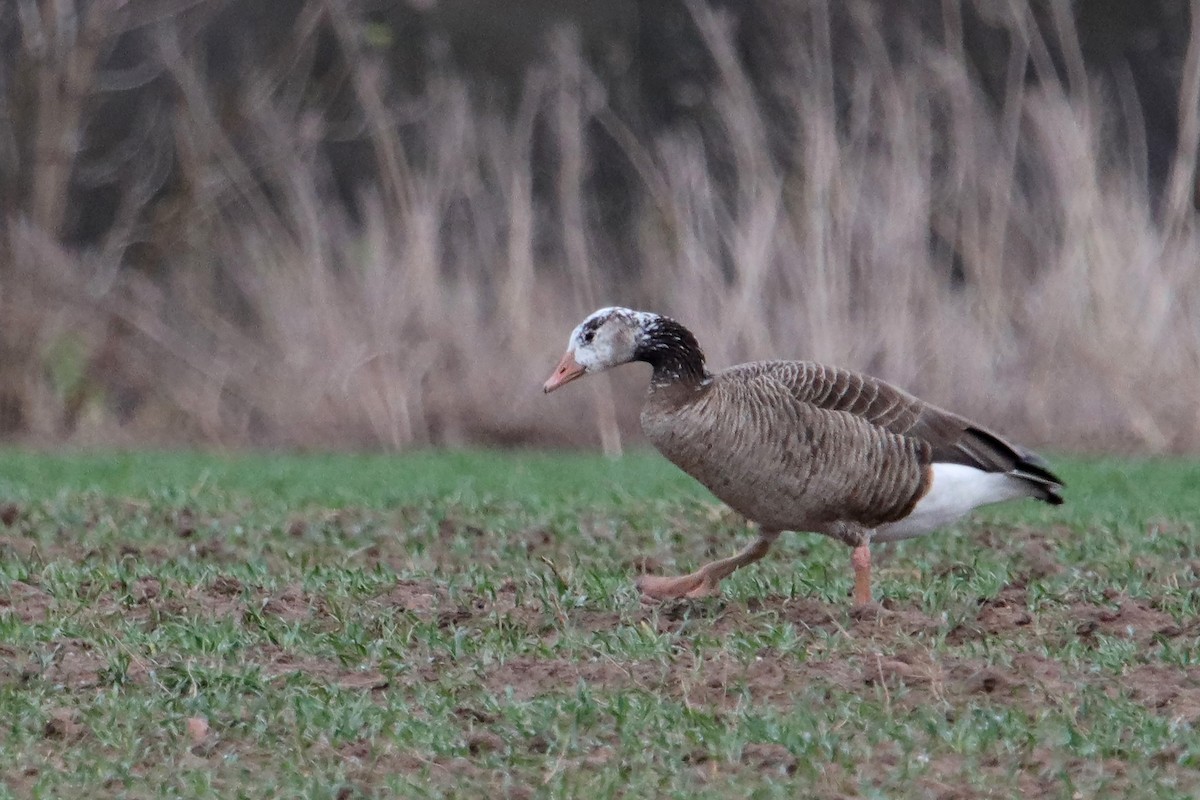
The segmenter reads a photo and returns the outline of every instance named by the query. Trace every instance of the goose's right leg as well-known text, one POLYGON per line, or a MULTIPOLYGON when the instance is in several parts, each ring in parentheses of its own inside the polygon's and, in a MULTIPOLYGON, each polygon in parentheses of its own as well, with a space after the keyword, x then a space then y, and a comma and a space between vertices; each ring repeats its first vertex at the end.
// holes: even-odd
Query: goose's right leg
POLYGON ((638 578, 635 584, 645 600, 662 600, 689 597, 696 598, 720 594, 719 582, 739 568, 759 560, 765 556, 774 540, 778 537, 779 531, 761 530, 757 539, 735 556, 712 562, 687 575, 676 577, 668 577, 644 575, 638 578))

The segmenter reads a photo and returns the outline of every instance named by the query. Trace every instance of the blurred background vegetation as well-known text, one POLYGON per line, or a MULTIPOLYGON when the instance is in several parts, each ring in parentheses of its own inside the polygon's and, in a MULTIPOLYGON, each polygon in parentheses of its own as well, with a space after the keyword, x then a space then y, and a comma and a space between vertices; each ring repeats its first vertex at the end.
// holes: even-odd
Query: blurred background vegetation
POLYGON ((815 358, 867 370, 1039 445, 1082 450, 1166 452, 1200 447, 1200 291, 1196 161, 1200 122, 1200 2, 1177 0, 767 0, 718 2, 557 0, 360 2, 340 0, 10 0, 0 8, 0 439, 27 443, 394 448, 440 445, 591 445, 614 451, 636 436, 637 369, 544 399, 538 390, 575 323, 596 306, 618 303, 669 312, 696 330, 715 366, 751 358, 815 358))

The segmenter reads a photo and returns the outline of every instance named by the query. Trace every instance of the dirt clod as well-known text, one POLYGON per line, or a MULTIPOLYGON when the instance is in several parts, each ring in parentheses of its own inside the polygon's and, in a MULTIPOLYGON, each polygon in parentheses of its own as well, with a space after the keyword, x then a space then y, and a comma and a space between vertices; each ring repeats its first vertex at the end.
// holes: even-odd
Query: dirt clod
POLYGON ((455 610, 442 612, 437 617, 437 624, 439 628, 443 628, 452 627, 464 622, 469 621, 472 617, 471 612, 465 608, 460 608, 455 610))
POLYGON ((489 724, 496 721, 496 715, 481 710, 464 706, 460 706, 454 710, 454 715, 460 719, 472 721, 480 723, 489 724))
POLYGON ((797 766, 796 759, 788 749, 782 745, 770 743, 750 743, 743 748, 741 756, 741 763, 756 769, 790 775, 795 772, 797 766))
POLYGON ((15 503, 10 502, 0 505, 0 522, 7 527, 13 526, 22 516, 22 508, 15 503))
POLYGON ((140 604, 145 603, 156 598, 161 594, 162 588, 161 582, 157 579, 152 577, 143 577, 136 580, 130 588, 130 595, 135 602, 140 604))
POLYGON ((584 757, 583 762, 586 766, 595 767, 600 767, 612 761, 617 756, 612 747, 604 745, 594 748, 584 757))
POLYGON ((911 686, 927 684, 932 680, 934 672, 929 665, 909 663, 907 659, 878 657, 868 662, 865 668, 863 682, 867 685, 874 685, 878 684, 911 686))
POLYGON ((881 604, 872 601, 871 603, 859 604, 854 605, 850 611, 850 615, 851 619, 857 622, 877 622, 890 612, 881 604))
POLYGON ((188 539, 195 535, 197 529, 195 517, 195 513, 189 508, 184 507, 177 512, 174 518, 174 530, 176 537, 183 539, 188 539))
POLYGON ((210 727, 208 721, 205 717, 198 716, 188 718, 185 725, 188 737, 193 745, 202 745, 209 735, 210 727))
POLYGON ((975 622, 982 632, 991 635, 1003 634, 1019 627, 1030 625, 1034 619, 1028 608, 1028 596, 1024 586, 1009 586, 1003 589, 995 597, 983 599, 975 622))
POLYGON ((77 712, 63 709, 51 713, 43 728, 43 735, 48 739, 60 741, 74 741, 82 737, 86 732, 86 728, 78 719, 77 712))
POLYGON ((992 694, 1009 686, 1011 682, 1008 677, 996 669, 988 667, 975 672, 966 680, 964 688, 970 693, 977 694, 992 694))
POLYGON ((214 580, 210 586, 211 591, 215 594, 220 596, 229 597, 240 594, 243 590, 243 584, 236 578, 225 576, 219 576, 214 580))
POLYGON ((337 682, 340 688, 350 690, 377 691, 385 689, 390 685, 390 679, 378 672, 353 672, 342 675, 337 682))
POLYGON ((498 735, 488 730, 479 730, 470 734, 467 738, 467 747, 470 755, 478 755, 482 753, 497 752, 505 749, 507 743, 498 735))

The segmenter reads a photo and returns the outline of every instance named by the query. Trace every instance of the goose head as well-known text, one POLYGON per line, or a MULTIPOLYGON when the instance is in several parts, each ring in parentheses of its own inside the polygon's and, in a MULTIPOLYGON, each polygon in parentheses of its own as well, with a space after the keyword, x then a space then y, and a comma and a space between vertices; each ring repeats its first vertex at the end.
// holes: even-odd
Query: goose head
POLYGON ((597 373, 639 359, 641 350, 650 336, 649 332, 662 317, 656 314, 619 307, 610 307, 595 311, 574 329, 570 336, 566 352, 544 386, 544 392, 548 393, 584 375, 597 373))

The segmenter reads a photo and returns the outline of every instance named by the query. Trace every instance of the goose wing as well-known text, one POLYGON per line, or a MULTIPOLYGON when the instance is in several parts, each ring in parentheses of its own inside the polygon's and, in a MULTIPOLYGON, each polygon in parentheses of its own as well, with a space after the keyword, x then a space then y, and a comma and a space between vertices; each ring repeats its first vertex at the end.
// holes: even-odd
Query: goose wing
POLYGON ((812 362, 777 361, 748 364, 736 369, 748 369, 747 378, 759 377, 784 384, 797 400, 824 410, 849 414, 886 431, 922 441, 930 447, 932 462, 961 464, 990 472, 1012 473, 1044 488, 1044 499, 1053 503, 1062 502, 1058 492, 1064 484, 1036 453, 1008 441, 967 419, 926 402, 885 381, 848 370, 812 362))

